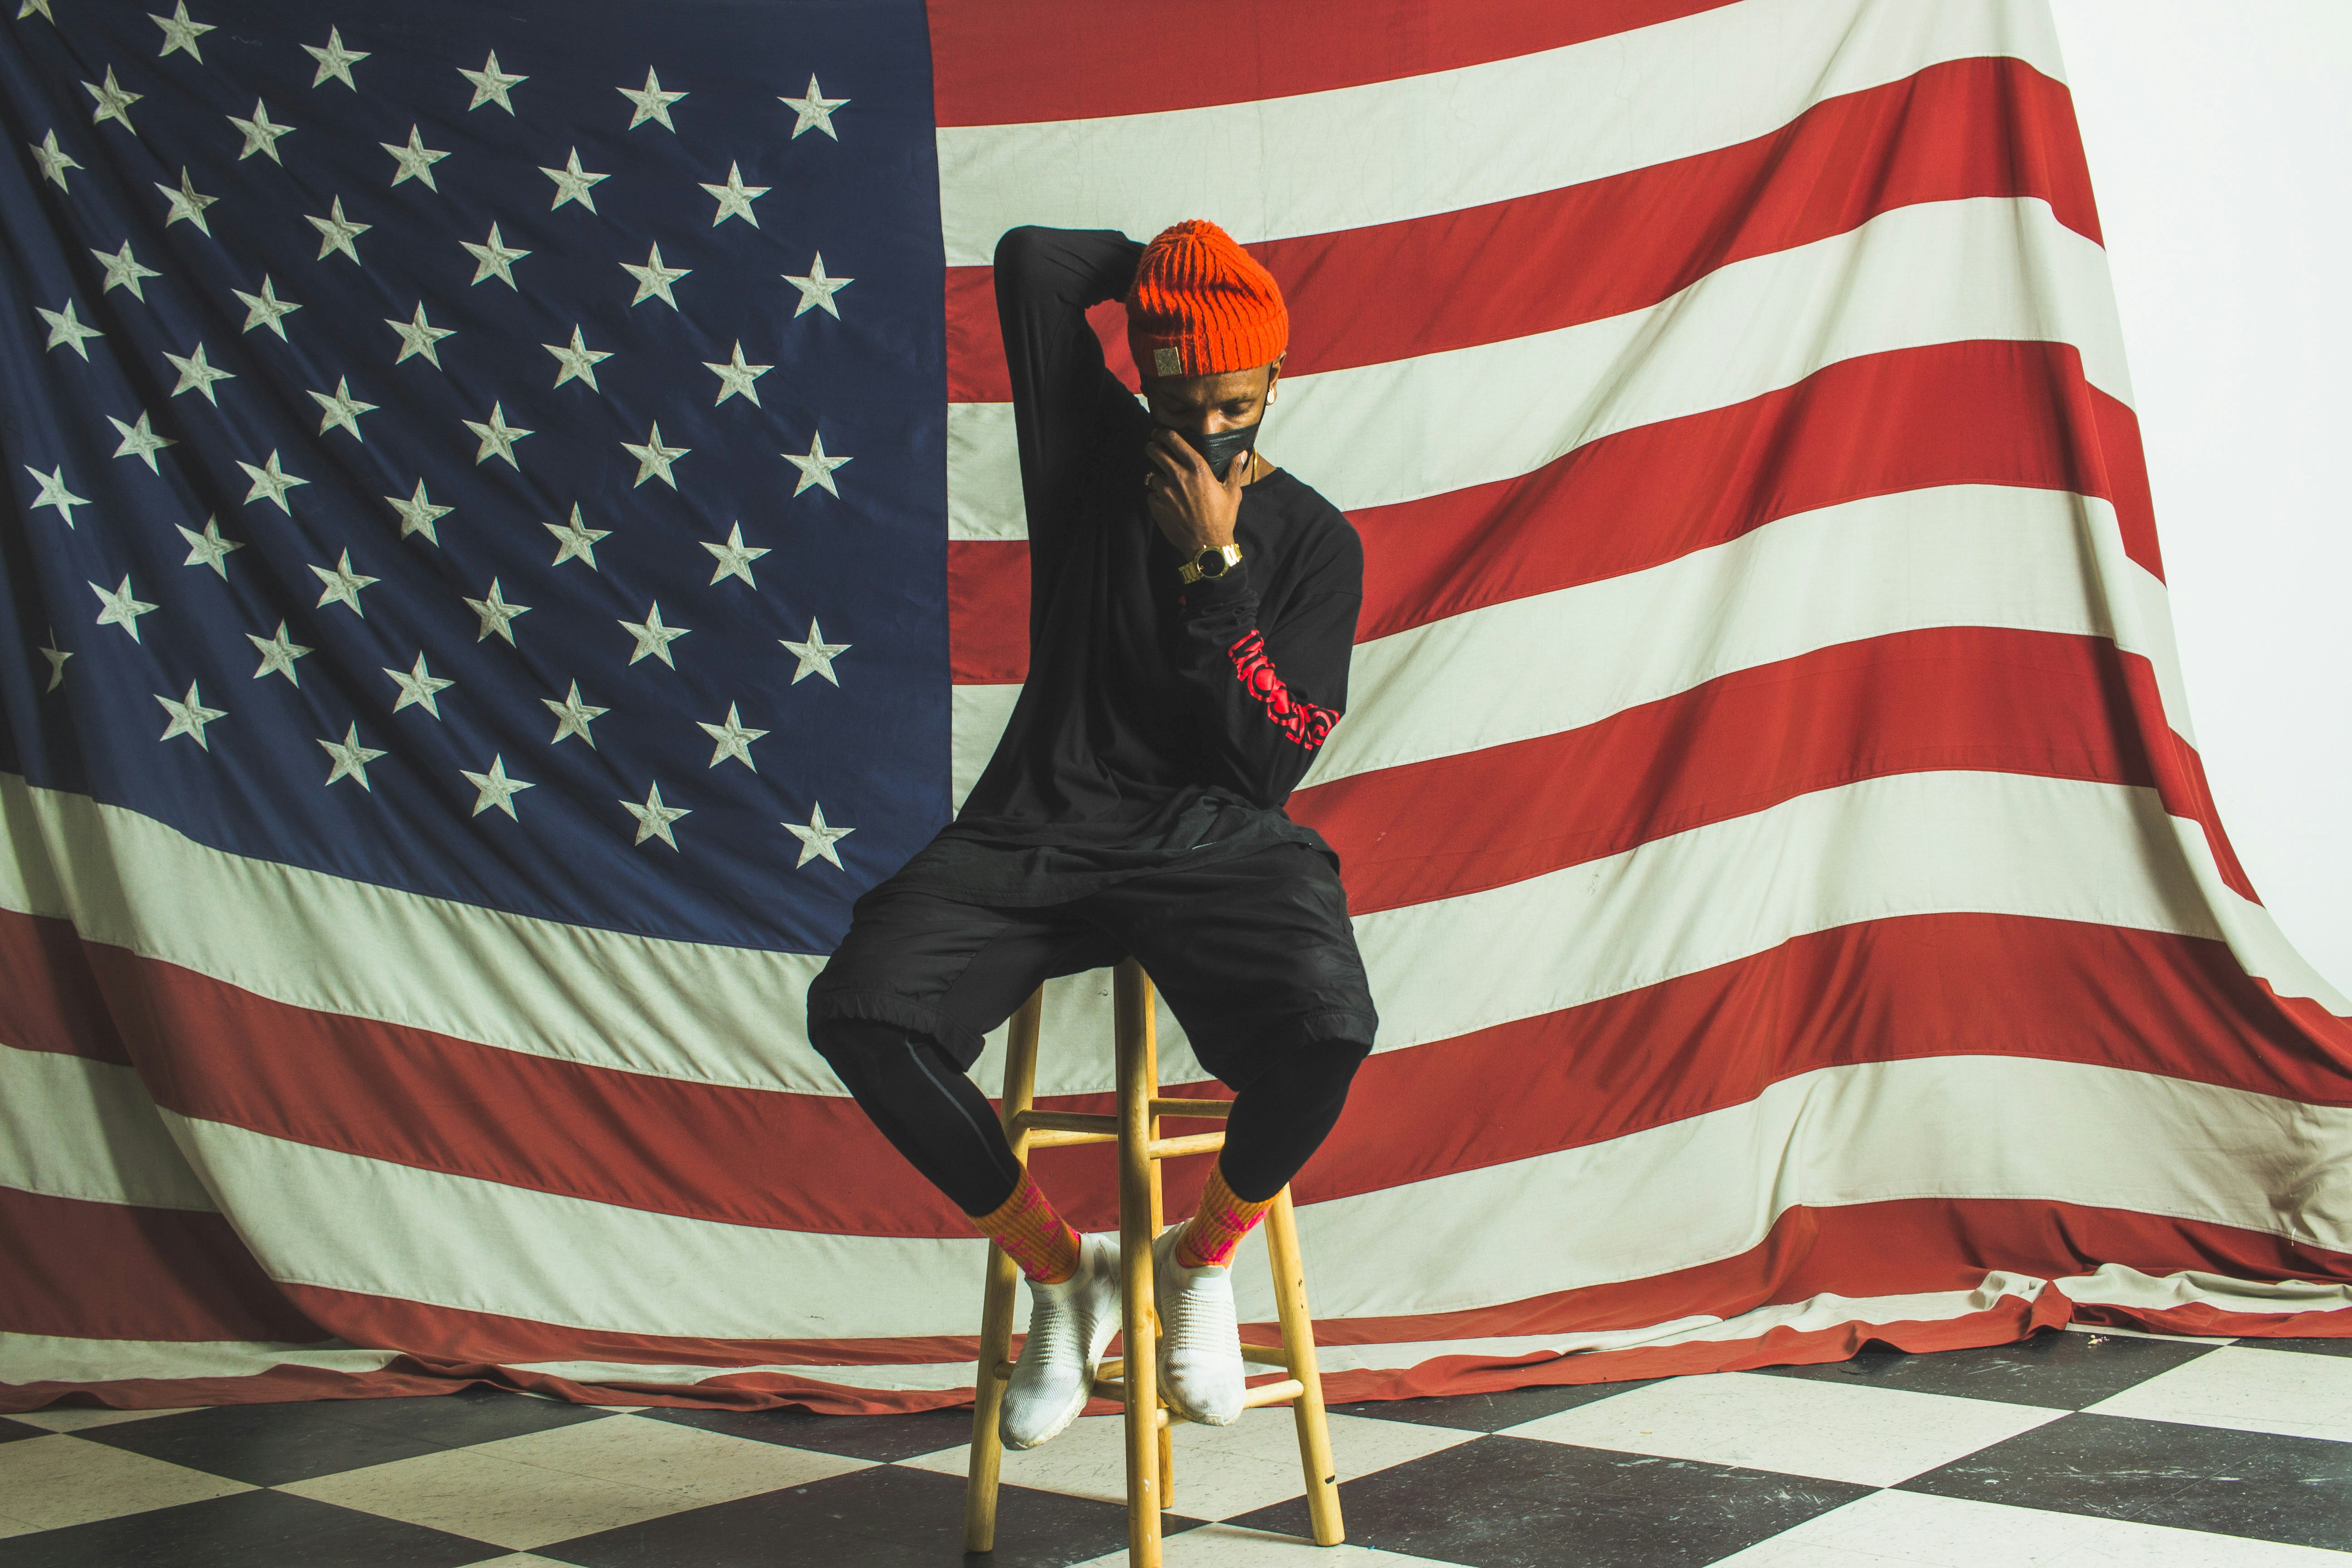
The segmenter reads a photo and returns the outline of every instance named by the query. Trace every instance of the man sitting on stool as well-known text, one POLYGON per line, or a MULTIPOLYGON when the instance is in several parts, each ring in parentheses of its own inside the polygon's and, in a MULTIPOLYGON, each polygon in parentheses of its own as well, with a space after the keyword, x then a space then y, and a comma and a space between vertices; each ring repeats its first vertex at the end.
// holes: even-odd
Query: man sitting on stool
POLYGON ((1287 344, 1287 314, 1274 278, 1213 223, 1175 224, 1144 247, 1116 232, 1014 228, 996 247, 993 279, 1014 404, 1031 563, 1030 666, 1006 731, 953 823, 854 905, 851 929, 808 993, 809 1037, 887 1139, 1016 1261, 1031 1283, 1032 1318, 1003 1406, 1003 1441, 1025 1449, 1061 1433, 1086 1405, 1100 1355, 1120 1322, 1117 1236, 1076 1235, 1014 1158, 989 1101, 966 1073, 992 1030, 1045 979, 1137 958, 1181 1021, 1202 1064, 1236 1092, 1224 1146, 1194 1216, 1154 1243, 1161 1388, 1182 1417, 1220 1426, 1238 1417, 1245 1383, 1227 1265, 1235 1247, 1333 1126, 1378 1026, 1331 847, 1281 809, 1342 712, 1363 572, 1359 535, 1336 507, 1254 450, 1287 344), (1149 410, 1107 370, 1087 309, 1122 297, 1149 410))

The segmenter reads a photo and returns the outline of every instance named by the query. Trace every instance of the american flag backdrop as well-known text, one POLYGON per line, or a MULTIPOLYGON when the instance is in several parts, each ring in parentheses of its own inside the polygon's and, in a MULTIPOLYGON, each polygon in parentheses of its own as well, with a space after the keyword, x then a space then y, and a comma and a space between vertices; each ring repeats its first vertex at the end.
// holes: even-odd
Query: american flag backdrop
MULTIPOLYGON (((1311 1290, 1336 1398, 1583 1382, 2010 1340, 2070 1318, 2176 1332, 2352 1333, 2352 1007, 2292 951, 2231 855, 2197 761, 2098 223, 2044 0, 1315 0, 1206 12, 1199 27, 1090 0, 322 6, 287 0, 19 0, 0 37, 0 1409, 84 1390, 124 1406, 425 1392, 479 1375, 575 1398, 907 1410, 969 1394, 984 1242, 881 1142, 805 1041, 802 999, 852 903, 944 825, 992 752, 1026 668, 1027 552, 989 259, 1005 228, 1223 223, 1282 281, 1294 336, 1265 449, 1349 512, 1368 560, 1349 709, 1289 808, 1338 847, 1384 1029, 1336 1135, 1297 1184, 1311 1290)), ((1050 985, 1042 1089, 1066 1109, 1108 1103, 1108 974, 1050 985)), ((1107 1153, 1045 1152, 1044 1183, 1087 1229, 1116 1224, 1107 1153)), ((1255 1247, 1236 1270, 1244 1318, 1272 1318, 1255 1247)), ((1207 1082, 1163 1012, 1163 1077, 1207 1082)), ((1095 316, 1113 370, 1134 378, 1111 306, 1095 316)), ((1173 1166, 1177 1213, 1206 1172, 1173 1166)))

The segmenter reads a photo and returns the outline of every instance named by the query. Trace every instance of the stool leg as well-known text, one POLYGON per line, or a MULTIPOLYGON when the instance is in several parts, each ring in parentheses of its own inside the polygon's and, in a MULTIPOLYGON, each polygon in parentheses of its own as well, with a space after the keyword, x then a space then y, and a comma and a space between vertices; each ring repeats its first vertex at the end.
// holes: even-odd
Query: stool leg
MULTIPOLYGON (((992 1551, 1003 1447, 998 1423, 1007 1385, 995 1368, 1010 1360, 1010 1334, 1018 1266, 992 1241, 984 1278, 982 1321, 977 1362, 972 1441, 970 1447, 963 1547, 971 1553, 992 1551)), ((1012 1131, 1014 1117, 1033 1103, 1043 994, 1041 986, 1016 1010, 1011 1020, 1001 1110, 1016 1159, 1026 1168, 1027 1132, 1012 1131)))
POLYGON ((1284 1349, 1292 1377, 1302 1384, 1303 1393, 1292 1402, 1313 1535, 1318 1546, 1340 1544, 1345 1535, 1311 1320, 1305 1287, 1305 1275, 1289 1188, 1286 1184, 1277 1194, 1266 1216, 1267 1240, 1284 1349))
MULTIPOLYGON (((1142 1047, 1145 1061, 1145 1093, 1155 1100, 1159 1093, 1156 1044, 1156 1016, 1152 1007, 1153 989, 1148 974, 1141 976, 1141 1005, 1143 1009, 1142 1047)), ((1175 1509, 1171 1421, 1157 1426, 1160 1488, 1159 1507, 1164 1513, 1175 1509)), ((1150 1234, 1156 1238, 1165 1226, 1161 1162, 1156 1159, 1149 1161, 1150 1234)), ((1162 1135, 1160 1117, 1149 1118, 1148 1136, 1155 1142, 1162 1135)))
POLYGON ((1126 1466, 1129 1506, 1129 1568, 1161 1568, 1159 1438, 1160 1420, 1151 1258, 1149 1053, 1152 1021, 1149 984, 1139 965, 1129 958, 1115 971, 1119 1176, 1122 1247, 1126 1466))

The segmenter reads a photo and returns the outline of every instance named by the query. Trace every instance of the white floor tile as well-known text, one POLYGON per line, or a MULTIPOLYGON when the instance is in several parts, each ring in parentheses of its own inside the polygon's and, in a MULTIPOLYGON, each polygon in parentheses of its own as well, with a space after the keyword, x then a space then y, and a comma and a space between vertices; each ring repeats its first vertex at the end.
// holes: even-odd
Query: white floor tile
MULTIPOLYGON (((1246 1411, 1232 1426, 1217 1427, 1179 1424, 1174 1436, 1174 1511, 1195 1518, 1223 1519, 1304 1494, 1305 1486, 1293 1419, 1286 1408, 1246 1411)), ((1122 1415, 1082 1417, 1045 1447, 1005 1453, 1000 1477, 1009 1484, 1124 1504, 1126 1494, 1122 1415)), ((1338 1474, 1343 1482, 1471 1439, 1479 1434, 1333 1414, 1328 1418, 1338 1474)), ((967 1473, 968 1445, 902 1462, 956 1477, 967 1473)))
POLYGON ((1879 1486, 1891 1485, 2052 1420, 2065 1411, 1904 1391, 1735 1373, 1674 1378, 1507 1429, 1505 1435, 1879 1486))
POLYGON ((182 1408, 126 1410, 68 1407, 51 1407, 47 1409, 10 1415, 7 1419, 60 1433, 79 1431, 95 1427, 183 1413, 182 1408))
POLYGON ((719 1501, 809 1482, 867 1466, 865 1460, 804 1451, 639 1417, 615 1416, 284 1485, 283 1490, 520 1550, 719 1501))
MULTIPOLYGON (((1450 1563, 1346 1544, 1326 1550, 1300 1538, 1246 1530, 1228 1525, 1213 1524, 1165 1538, 1163 1559, 1167 1568, 1458 1568, 1450 1563)), ((1077 1564, 1073 1568, 1125 1568, 1128 1554, 1122 1550, 1077 1564)), ((498 1568, 497 1564, 480 1564, 478 1568, 498 1568)))
POLYGON ((2342 1568, 2348 1559, 2341 1552, 2142 1524, 1888 1490, 1864 1497, 1714 1564, 1712 1568, 2342 1568))
POLYGON ((2281 1351, 2222 1348, 2166 1372, 2086 1409, 2091 1413, 2184 1423, 2232 1429, 2352 1442, 2352 1358, 2281 1351))
POLYGON ((187 1503, 257 1489, 249 1485, 68 1436, 55 1435, 0 1444, 0 1511, 19 1524, 5 1533, 19 1534, 187 1503))

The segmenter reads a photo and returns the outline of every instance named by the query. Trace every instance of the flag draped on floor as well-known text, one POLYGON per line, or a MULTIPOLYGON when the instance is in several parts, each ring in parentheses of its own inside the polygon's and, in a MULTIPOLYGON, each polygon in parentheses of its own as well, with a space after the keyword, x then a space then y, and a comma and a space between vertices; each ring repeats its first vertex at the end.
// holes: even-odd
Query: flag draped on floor
MULTIPOLYGON (((804 1038, 803 996, 852 904, 946 822, 994 746, 1026 666, 1024 520, 989 262, 1005 228, 1222 223, 1282 282, 1294 336, 1264 449, 1348 511, 1368 560, 1349 708, 1290 807, 1338 847, 1384 1029, 1336 1135, 1297 1184, 1311 1292, 1337 1398, 1580 1382, 2002 1341, 2074 1318, 2164 1331, 2352 1331, 2352 1009, 2280 937, 2227 845, 2194 749, 2098 223, 2044 0, 1320 1, 1229 10, 1174 47, 1155 14, 1070 0, 873 5, 176 5, 26 0, 0 37, 0 1409, 82 1391, 126 1406, 430 1391, 479 1375, 577 1398, 911 1409, 968 1394, 983 1242, 875 1135, 804 1038)), ((1107 1103, 1108 973, 1049 985, 1041 1089, 1065 1108, 1107 1103)), ((1107 1154, 1042 1154, 1041 1179, 1084 1227, 1115 1223, 1107 1154)), ((1237 1264, 1244 1317, 1271 1317, 1255 1243, 1237 1264)), ((1163 1076, 1206 1081, 1163 1014, 1163 1076)), ((1134 380, 1112 306, 1095 316, 1113 370, 1134 380)), ((1171 1167, 1175 1213, 1206 1173, 1171 1167)))

